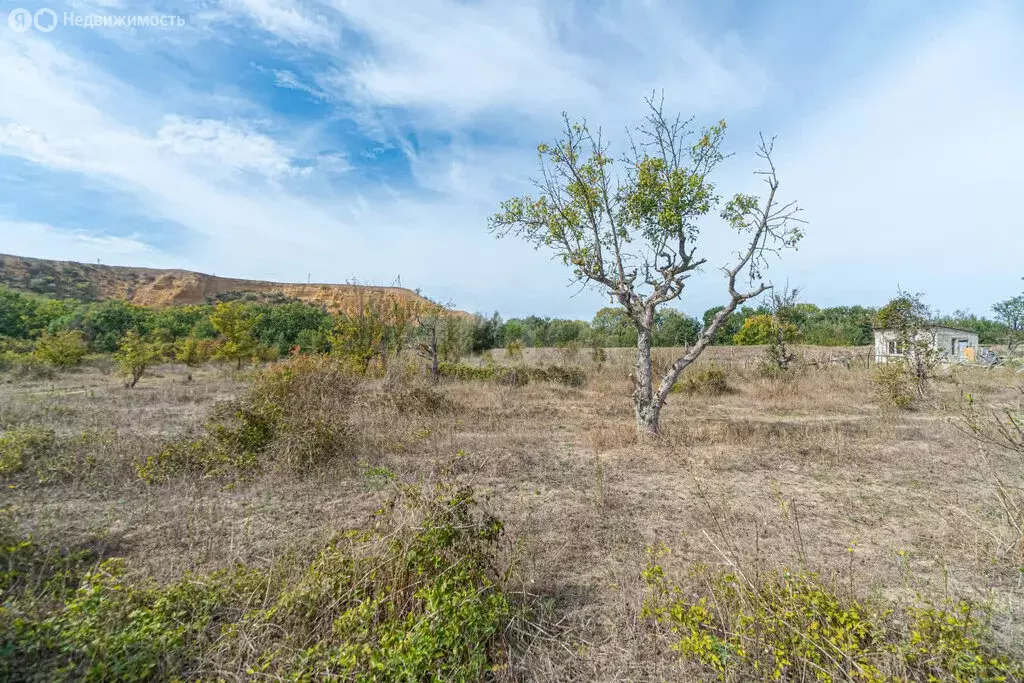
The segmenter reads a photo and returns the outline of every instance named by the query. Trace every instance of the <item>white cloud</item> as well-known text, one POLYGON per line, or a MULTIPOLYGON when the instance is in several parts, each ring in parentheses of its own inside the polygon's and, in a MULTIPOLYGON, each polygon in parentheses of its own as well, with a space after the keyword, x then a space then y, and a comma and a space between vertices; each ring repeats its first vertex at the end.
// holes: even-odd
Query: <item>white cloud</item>
POLYGON ((247 126, 209 119, 191 119, 176 115, 167 115, 156 135, 156 140, 159 146, 175 154, 187 157, 192 161, 229 168, 256 172, 269 178, 275 178, 304 171, 293 166, 291 160, 293 153, 268 136, 255 131, 247 126))
POLYGON ((314 14, 300 4, 286 0, 228 0, 223 3, 225 10, 234 13, 240 13, 250 17, 269 32, 284 39, 301 44, 320 45, 331 45, 338 41, 339 33, 322 14, 314 14))
POLYGON ((579 116, 589 112, 616 129, 626 122, 625 111, 633 111, 642 96, 666 87, 685 108, 699 111, 757 105, 764 93, 766 75, 746 56, 742 45, 732 36, 705 47, 677 7, 668 3, 604 3, 598 12, 572 5, 535 0, 517 3, 488 0, 469 4, 447 0, 397 0, 384 4, 367 0, 337 0, 336 7, 347 22, 371 42, 371 54, 358 60, 339 54, 339 67, 321 77, 321 83, 344 100, 370 106, 407 107, 427 115, 429 125, 450 129, 478 115, 507 119, 518 114, 549 122, 565 109, 579 116))
POLYGON ((304 82, 295 74, 286 70, 273 70, 275 86, 291 89, 305 92, 317 99, 324 99, 325 95, 322 91, 304 82))
MULTIPOLYGON (((233 171, 250 169, 272 178, 291 168, 281 147, 266 137, 222 123, 172 117, 162 121, 162 133, 151 135, 120 123, 114 113, 96 110, 89 95, 76 89, 78 79, 89 79, 95 100, 106 100, 105 88, 115 89, 127 101, 132 101, 131 87, 94 73, 86 64, 74 62, 44 41, 27 38, 0 44, 0 91, 20 93, 20 97, 0 99, 0 153, 16 156, 55 170, 76 172, 105 183, 117 191, 133 193, 150 218, 177 223, 225 253, 258 254, 263 263, 277 261, 283 248, 315 250, 324 234, 344 235, 346 227, 334 214, 334 208, 313 202, 275 185, 257 182, 251 174, 237 178, 233 171)), ((360 244, 355 235, 349 235, 349 244, 360 244)))
POLYGON ((567 102, 594 98, 597 92, 588 81, 585 62, 560 48, 544 7, 536 3, 487 2, 468 4, 434 0, 382 3, 344 0, 337 5, 345 18, 373 43, 374 57, 352 64, 343 83, 348 97, 377 104, 418 107, 460 117, 487 109, 502 108, 531 113, 541 108, 557 110, 567 102))

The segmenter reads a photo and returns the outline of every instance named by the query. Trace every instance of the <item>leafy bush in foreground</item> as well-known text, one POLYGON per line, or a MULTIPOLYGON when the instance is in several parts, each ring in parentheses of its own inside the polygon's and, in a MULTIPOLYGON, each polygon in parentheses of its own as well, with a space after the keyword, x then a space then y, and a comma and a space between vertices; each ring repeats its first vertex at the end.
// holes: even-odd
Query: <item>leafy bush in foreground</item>
POLYGON ((1024 677, 1024 663, 1009 660, 995 647, 985 607, 957 599, 934 604, 923 599, 903 608, 892 605, 879 606, 839 592, 838 588, 811 572, 770 571, 751 579, 740 572, 716 571, 703 567, 694 568, 696 590, 690 591, 669 582, 655 554, 643 575, 651 591, 642 613, 668 632, 674 650, 684 658, 695 661, 723 680, 829 681, 850 680, 879 682, 893 680, 1009 681, 1024 677))
POLYGON ((0 549, 0 566, 14 567, 2 576, 3 601, 0 611, 0 678, 7 680, 154 680, 271 678, 293 680, 405 680, 478 681, 500 664, 499 638, 512 610, 490 567, 495 543, 503 530, 500 522, 480 510, 471 490, 442 485, 431 491, 405 486, 379 514, 371 530, 351 532, 325 548, 310 562, 284 561, 268 568, 239 565, 207 575, 187 574, 166 586, 131 577, 126 561, 117 558, 74 572, 79 565, 70 561, 62 575, 72 583, 45 600, 24 586, 44 557, 29 540, 5 539, 0 549))

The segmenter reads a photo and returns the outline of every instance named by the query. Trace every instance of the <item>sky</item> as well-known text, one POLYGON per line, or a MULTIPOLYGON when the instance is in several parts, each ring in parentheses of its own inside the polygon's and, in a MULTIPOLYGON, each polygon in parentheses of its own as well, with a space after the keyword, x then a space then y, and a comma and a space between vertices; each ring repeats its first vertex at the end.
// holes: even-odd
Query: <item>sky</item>
MULTIPOLYGON (((721 193, 760 192, 755 154, 759 133, 776 136, 776 161, 783 200, 798 200, 808 225, 799 249, 770 264, 770 281, 801 288, 803 299, 820 305, 883 304, 900 289, 921 293, 934 308, 988 314, 991 304, 1024 291, 1024 180, 1024 2, 922 0, 841 2, 486 0, 204 0, 200 2, 0 0, 0 253, 107 264, 182 268, 251 279, 403 285, 464 310, 589 319, 609 298, 571 284, 569 271, 548 253, 512 239, 496 240, 485 227, 502 200, 530 191, 537 169, 536 144, 556 139, 562 112, 586 120, 620 143, 644 114, 644 96, 664 92, 666 108, 705 124, 727 119, 726 160, 714 178, 721 193), (138 16, 166 18, 157 25, 139 25, 138 16), (26 9, 38 22, 19 23, 26 9)), ((709 265, 690 281, 677 308, 696 315, 728 299, 721 271, 734 246, 725 223, 710 221, 702 230, 700 253, 709 265)))

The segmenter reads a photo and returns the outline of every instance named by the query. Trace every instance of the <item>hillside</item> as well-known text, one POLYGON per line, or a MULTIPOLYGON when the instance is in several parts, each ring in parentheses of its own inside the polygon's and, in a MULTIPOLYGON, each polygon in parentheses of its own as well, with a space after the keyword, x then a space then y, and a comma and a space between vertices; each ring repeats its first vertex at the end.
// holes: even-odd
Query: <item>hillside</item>
POLYGON ((0 283, 13 289, 64 298, 87 300, 121 299, 135 304, 152 307, 196 304, 227 295, 246 293, 287 297, 322 305, 332 312, 351 311, 361 296, 383 297, 405 301, 428 302, 425 298, 410 289, 343 284, 322 284, 282 283, 221 277, 186 270, 141 268, 38 259, 0 254, 0 283))

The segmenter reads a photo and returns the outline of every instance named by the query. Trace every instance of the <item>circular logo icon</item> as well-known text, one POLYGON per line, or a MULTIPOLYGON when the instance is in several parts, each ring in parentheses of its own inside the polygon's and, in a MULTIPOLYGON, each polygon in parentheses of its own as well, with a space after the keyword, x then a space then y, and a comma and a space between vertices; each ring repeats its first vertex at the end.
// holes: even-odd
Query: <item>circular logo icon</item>
POLYGON ((34 18, 35 27, 39 32, 48 33, 54 30, 57 25, 57 16, 54 10, 47 8, 42 8, 35 13, 34 18))
POLYGON ((33 24, 33 18, 32 14, 29 10, 22 8, 17 8, 9 12, 8 21, 9 27, 13 30, 20 33, 25 32, 31 29, 33 24))

